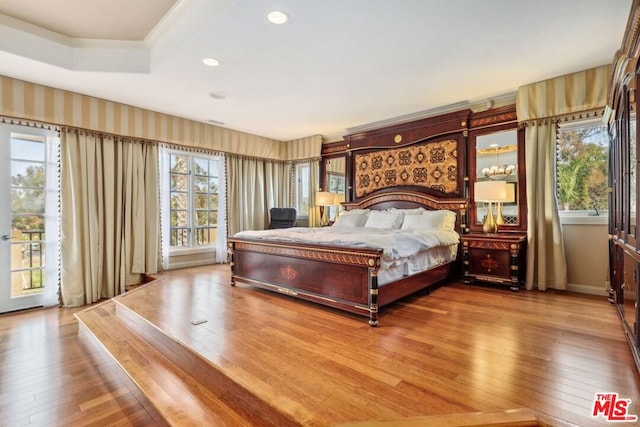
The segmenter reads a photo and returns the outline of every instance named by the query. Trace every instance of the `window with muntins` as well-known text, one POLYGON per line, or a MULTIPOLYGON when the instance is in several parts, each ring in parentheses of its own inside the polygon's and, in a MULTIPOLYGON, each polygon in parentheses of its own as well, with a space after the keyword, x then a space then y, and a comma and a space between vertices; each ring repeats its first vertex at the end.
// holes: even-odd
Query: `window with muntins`
POLYGON ((219 170, 219 158, 188 153, 170 152, 169 157, 170 213, 170 247, 175 248, 200 247, 211 245, 215 245, 217 237, 218 212, 219 170))

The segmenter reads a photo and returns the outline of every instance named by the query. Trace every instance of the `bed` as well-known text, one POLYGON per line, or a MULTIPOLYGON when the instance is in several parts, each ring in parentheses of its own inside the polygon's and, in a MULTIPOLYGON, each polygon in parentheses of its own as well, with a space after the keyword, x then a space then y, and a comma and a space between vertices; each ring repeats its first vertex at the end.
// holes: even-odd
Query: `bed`
POLYGON ((377 326, 379 309, 399 299, 443 281, 458 273, 458 238, 465 221, 466 199, 449 196, 443 199, 420 191, 383 191, 366 196, 355 202, 343 204, 347 212, 344 217, 349 219, 366 212, 367 219, 375 216, 377 221, 391 221, 389 213, 401 215, 401 224, 393 226, 398 232, 386 232, 384 227, 371 227, 363 225, 375 225, 370 221, 356 226, 364 229, 374 239, 362 241, 349 226, 353 225, 339 217, 334 226, 312 229, 265 230, 240 232, 228 239, 232 286, 239 282, 368 317, 370 326, 377 326), (423 238, 420 228, 435 221, 440 225, 441 218, 446 218, 447 228, 454 231, 423 238), (433 241, 438 244, 424 243, 433 241))

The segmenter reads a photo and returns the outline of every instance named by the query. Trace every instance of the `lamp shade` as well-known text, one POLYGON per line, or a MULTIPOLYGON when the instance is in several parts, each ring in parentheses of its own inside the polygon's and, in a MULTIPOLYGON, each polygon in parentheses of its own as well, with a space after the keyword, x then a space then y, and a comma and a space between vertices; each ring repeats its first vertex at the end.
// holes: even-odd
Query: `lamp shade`
POLYGON ((491 202, 499 202, 507 200, 507 182, 503 181, 479 181, 474 184, 474 201, 491 202))
POLYGON ((315 197, 316 201, 315 199, 316 206, 330 206, 334 205, 334 194, 330 192, 322 191, 317 191, 315 197))
POLYGON ((511 203, 515 202, 515 190, 516 186, 512 184, 508 184, 507 187, 506 200, 505 198, 504 202, 511 203))
POLYGON ((338 206, 345 201, 345 194, 343 193, 336 193, 334 199, 334 205, 338 206))

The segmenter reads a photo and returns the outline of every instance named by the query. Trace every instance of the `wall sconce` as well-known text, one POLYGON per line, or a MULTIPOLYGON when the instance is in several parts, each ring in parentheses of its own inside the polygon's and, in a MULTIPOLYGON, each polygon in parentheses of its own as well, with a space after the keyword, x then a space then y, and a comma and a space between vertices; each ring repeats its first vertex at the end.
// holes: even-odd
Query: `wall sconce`
POLYGON ((484 202, 488 203, 488 210, 482 228, 483 232, 488 233, 497 233, 498 225, 493 215, 492 203, 494 202, 499 203, 507 200, 507 182, 503 181, 479 181, 474 183, 474 202, 484 202))
POLYGON ((334 205, 334 201, 335 197, 334 193, 329 192, 325 191, 318 191, 315 196, 315 200, 316 204, 320 209, 321 225, 322 226, 328 225, 328 221, 327 214, 328 210, 327 208, 334 205))

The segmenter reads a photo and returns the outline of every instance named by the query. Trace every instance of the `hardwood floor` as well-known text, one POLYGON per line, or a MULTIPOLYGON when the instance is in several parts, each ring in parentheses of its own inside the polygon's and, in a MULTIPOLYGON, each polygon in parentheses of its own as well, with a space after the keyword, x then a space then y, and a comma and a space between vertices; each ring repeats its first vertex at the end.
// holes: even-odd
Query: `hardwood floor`
MULTIPOLYGON (((281 412, 295 415, 301 423, 322 425, 483 411, 488 412, 527 408, 580 426, 607 425, 605 419, 590 417, 596 392, 614 392, 632 401, 628 413, 640 415, 640 380, 614 307, 605 298, 557 292, 512 292, 507 289, 452 283, 381 309, 378 328, 370 328, 365 319, 246 286, 229 287, 229 266, 209 266, 163 273, 160 280, 118 298, 118 303, 145 317, 149 322, 200 353, 230 377, 281 412)), ((79 332, 73 309, 50 309, 0 316, 0 426, 37 425, 158 425, 158 415, 120 373, 114 362, 95 349, 79 332)))
POLYGON ((152 426, 157 424, 141 404, 136 395, 138 391, 131 388, 112 360, 91 348, 91 344, 78 337, 78 322, 73 316, 78 309, 48 308, 0 316, 0 426, 103 426, 107 425, 128 426, 152 426))

